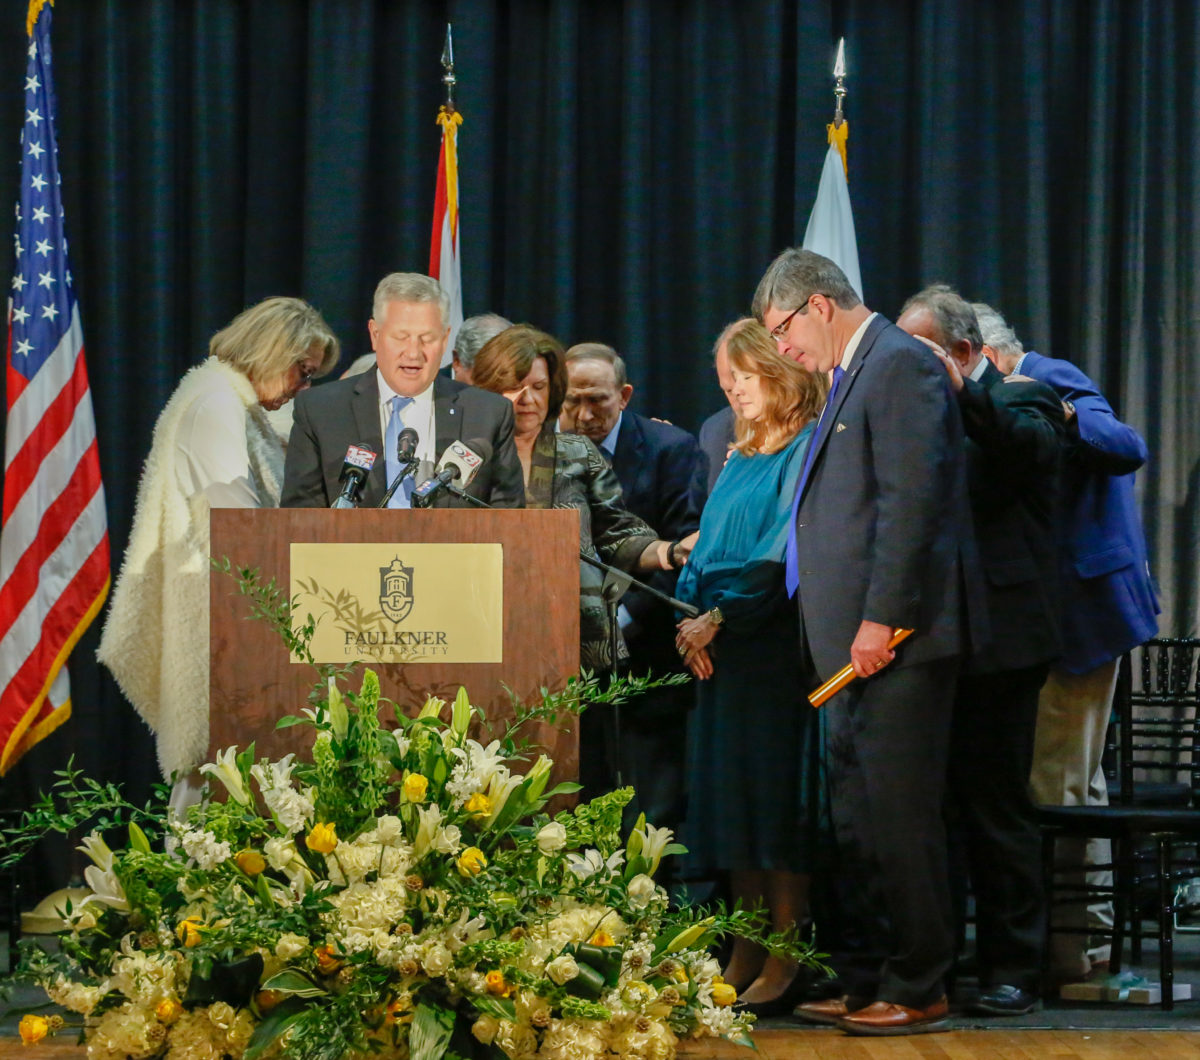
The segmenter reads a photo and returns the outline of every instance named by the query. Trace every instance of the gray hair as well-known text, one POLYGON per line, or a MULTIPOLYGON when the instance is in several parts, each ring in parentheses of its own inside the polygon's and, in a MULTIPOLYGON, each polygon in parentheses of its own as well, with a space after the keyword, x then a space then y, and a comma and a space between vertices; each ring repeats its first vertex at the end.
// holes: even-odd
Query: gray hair
POLYGON ((988 304, 979 302, 970 304, 976 315, 984 344, 995 350, 997 354, 1019 356, 1025 352, 1023 345, 1012 328, 1007 323, 1000 313, 988 304))
POLYGON ((340 343, 319 311, 299 298, 275 296, 247 308, 211 338, 209 346, 210 355, 228 364, 253 382, 272 383, 287 374, 294 365, 305 360, 315 351, 320 351, 321 363, 314 376, 325 376, 337 364, 340 354, 340 343))
POLYGON ((460 326, 455 339, 454 353, 463 367, 471 368, 480 349, 491 339, 513 325, 511 321, 497 314, 488 312, 467 318, 460 326))
POLYGON ((862 302, 840 267, 829 259, 812 251, 801 248, 789 248, 775 258, 758 284, 752 304, 752 314, 761 324, 770 306, 780 310, 794 310, 804 305, 813 294, 822 294, 843 310, 855 309, 862 302))
POLYGON ((450 298, 438 281, 424 274, 395 272, 384 277, 376 287, 373 302, 373 317, 378 323, 386 313, 386 305, 391 302, 412 303, 437 303, 443 325, 447 329, 450 325, 450 298))
POLYGON ((908 299, 901 310, 901 318, 912 309, 924 308, 932 315, 937 334, 929 336, 948 352, 960 342, 967 342, 972 353, 981 353, 983 342, 979 325, 971 305, 949 285, 935 284, 927 287, 908 299))
POLYGON ((744 326, 755 318, 751 317, 743 317, 726 325, 719 334, 712 347, 712 356, 715 361, 722 346, 726 344, 729 338, 734 331, 744 326))
POLYGON ((627 383, 627 374, 625 362, 612 346, 596 342, 583 342, 570 347, 565 354, 564 363, 568 365, 576 361, 591 359, 605 361, 613 367, 616 386, 622 389, 627 383))

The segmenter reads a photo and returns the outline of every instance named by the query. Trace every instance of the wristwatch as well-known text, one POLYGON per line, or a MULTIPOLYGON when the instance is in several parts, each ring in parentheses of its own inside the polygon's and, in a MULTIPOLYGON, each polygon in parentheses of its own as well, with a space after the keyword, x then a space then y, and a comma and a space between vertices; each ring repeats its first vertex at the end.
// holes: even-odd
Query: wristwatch
POLYGON ((713 624, 719 627, 723 624, 725 620, 720 608, 715 606, 707 612, 707 616, 713 624))

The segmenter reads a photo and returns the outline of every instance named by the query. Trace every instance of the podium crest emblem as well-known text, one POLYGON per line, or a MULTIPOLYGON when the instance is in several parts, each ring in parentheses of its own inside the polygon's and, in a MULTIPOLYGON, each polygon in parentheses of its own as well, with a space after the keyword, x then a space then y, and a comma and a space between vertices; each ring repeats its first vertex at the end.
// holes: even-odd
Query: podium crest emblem
POLYGON ((413 592, 413 567, 404 565, 398 557, 393 559, 389 566, 380 568, 380 608, 388 619, 396 623, 403 621, 411 611, 414 603, 413 592))

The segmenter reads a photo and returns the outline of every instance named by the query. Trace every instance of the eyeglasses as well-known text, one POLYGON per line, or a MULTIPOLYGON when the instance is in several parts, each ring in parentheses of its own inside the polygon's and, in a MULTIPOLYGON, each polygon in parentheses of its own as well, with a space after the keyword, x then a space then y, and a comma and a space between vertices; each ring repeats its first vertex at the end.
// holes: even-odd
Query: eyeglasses
POLYGON ((785 337, 793 318, 798 314, 806 314, 809 302, 806 298, 805 302, 792 311, 788 316, 769 332, 771 338, 777 341, 782 341, 785 337))

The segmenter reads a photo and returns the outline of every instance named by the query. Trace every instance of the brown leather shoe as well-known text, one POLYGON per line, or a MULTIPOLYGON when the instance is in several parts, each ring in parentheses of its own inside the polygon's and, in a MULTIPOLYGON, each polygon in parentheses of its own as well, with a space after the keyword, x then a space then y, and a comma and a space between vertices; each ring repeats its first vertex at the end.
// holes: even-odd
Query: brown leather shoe
POLYGON ((851 1034, 877 1036, 896 1036, 935 1032, 945 1030, 947 1026, 948 1004, 944 995, 924 1009, 917 1009, 883 1001, 878 1001, 835 1021, 837 1026, 851 1034))
POLYGON ((825 1025, 834 1025, 853 1011, 850 1004, 851 1000, 847 994, 839 997, 804 1003, 796 1006, 792 1013, 794 1018, 806 1022, 825 1025))

